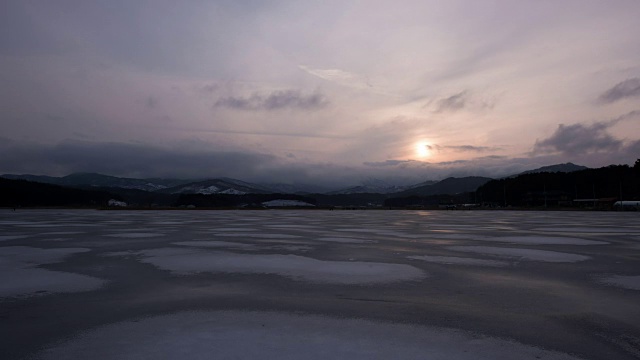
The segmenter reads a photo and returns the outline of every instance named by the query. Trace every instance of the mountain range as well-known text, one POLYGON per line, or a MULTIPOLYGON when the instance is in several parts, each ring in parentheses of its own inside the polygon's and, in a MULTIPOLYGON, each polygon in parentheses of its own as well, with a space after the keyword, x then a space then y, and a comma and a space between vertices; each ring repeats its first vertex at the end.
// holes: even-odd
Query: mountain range
MULTIPOLYGON (((229 178, 197 179, 135 178, 119 177, 93 173, 74 173, 66 176, 59 177, 25 174, 21 175, 5 174, 0 176, 9 179, 17 179, 75 188, 104 189, 119 189, 136 190, 161 194, 201 194, 205 195, 218 194, 234 195, 279 193, 300 194, 320 193, 330 195, 369 194, 392 194, 396 196, 409 196, 414 195, 425 196, 439 194, 455 194, 473 191, 488 182, 492 178, 472 176, 457 178, 452 177, 439 181, 425 181, 417 184, 402 186, 394 185, 379 179, 371 178, 363 180, 360 184, 332 191, 313 185, 265 184, 257 184, 229 178)), ((570 163, 547 166, 523 172, 517 175, 541 172, 571 172, 588 168, 570 163)))

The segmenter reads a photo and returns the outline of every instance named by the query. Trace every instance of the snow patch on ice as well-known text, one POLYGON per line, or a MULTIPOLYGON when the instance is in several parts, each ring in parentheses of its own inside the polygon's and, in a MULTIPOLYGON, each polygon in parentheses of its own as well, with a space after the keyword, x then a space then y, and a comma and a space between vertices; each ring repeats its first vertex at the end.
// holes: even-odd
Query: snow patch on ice
POLYGON ((38 235, 71 235, 82 234, 86 232, 74 231, 57 231, 55 232, 48 232, 40 234, 38 235))
POLYGON ((640 290, 640 276, 632 276, 615 275, 611 276, 600 278, 600 282, 606 284, 620 287, 633 290, 640 290))
POLYGON ((90 291, 101 287, 106 281, 96 278, 83 275, 37 268, 38 265, 62 262, 67 256, 88 251, 90 249, 78 248, 45 249, 22 246, 0 247, 0 297, 15 297, 41 295, 46 293, 90 291))
POLYGON ((299 252, 306 252, 314 249, 313 247, 306 245, 274 245, 269 247, 269 249, 274 250, 283 250, 295 252, 301 251, 299 252))
POLYGON ((498 267, 507 266, 510 264, 508 262, 492 260, 470 258, 460 257, 438 256, 422 255, 424 256, 408 256, 407 258, 411 259, 420 260, 433 263, 443 264, 464 265, 491 266, 498 267))
POLYGON ((295 255, 265 254, 239 254, 227 252, 211 252, 195 249, 160 248, 140 251, 136 254, 142 255, 141 262, 150 263, 164 270, 168 270, 180 274, 190 274, 202 272, 242 273, 257 274, 274 274, 288 277, 294 280, 321 283, 350 284, 364 284, 383 283, 422 279, 427 275, 413 266, 402 264, 367 262, 359 262, 319 260, 295 255))
POLYGON ((61 360, 70 359, 195 359, 310 359, 350 359, 354 360, 373 359, 456 359, 460 360, 511 359, 532 360, 542 358, 550 360, 575 360, 579 359, 568 354, 541 349, 529 345, 452 329, 387 323, 358 319, 333 318, 315 315, 297 315, 285 313, 262 312, 219 311, 215 312, 185 312, 116 323, 87 331, 72 339, 42 351, 36 358, 61 360))
POLYGON ((448 249, 456 251, 470 252, 484 254, 518 258, 525 260, 549 262, 576 262, 590 259, 590 257, 583 255, 544 250, 496 247, 480 246, 449 246, 448 249))

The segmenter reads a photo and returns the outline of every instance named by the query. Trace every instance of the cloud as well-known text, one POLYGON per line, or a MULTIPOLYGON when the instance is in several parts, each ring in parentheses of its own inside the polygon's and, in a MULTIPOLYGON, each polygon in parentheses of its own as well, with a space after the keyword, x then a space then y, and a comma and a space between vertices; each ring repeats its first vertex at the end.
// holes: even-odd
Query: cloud
POLYGON ((392 167, 399 166, 401 167, 405 165, 413 165, 428 164, 428 162, 424 162, 415 160, 385 160, 387 161, 373 162, 364 162, 363 164, 367 166, 376 167, 392 167))
POLYGON ((54 145, 48 145, 28 143, 13 143, 2 146, 2 151, 9 156, 0 161, 0 168, 4 171, 35 173, 45 173, 63 175, 74 172, 98 172, 111 175, 152 177, 156 176, 187 177, 218 176, 218 174, 231 174, 247 176, 254 174, 257 169, 277 163, 277 159, 270 155, 229 151, 207 151, 192 149, 166 148, 151 145, 114 142, 93 142, 68 140, 54 145))
POLYGON ((500 147, 486 146, 462 145, 453 145, 449 146, 443 146, 443 148, 463 152, 482 152, 495 151, 502 150, 500 147))
POLYGON ((610 89, 601 94, 599 98, 600 102, 605 103, 612 103, 625 98, 634 97, 640 97, 640 78, 630 78, 619 83, 610 89))
POLYGON ((212 84, 207 84, 200 87, 197 90, 202 92, 211 94, 212 93, 216 92, 220 87, 219 85, 215 83, 210 83, 212 84))
MULTIPOLYGON (((0 142, 0 151, 4 156, 0 160, 0 173, 39 174, 62 176, 75 172, 94 172, 108 175, 141 178, 156 177, 195 179, 223 177, 229 177, 257 183, 314 184, 336 189, 359 184, 363 179, 374 178, 398 185, 414 184, 427 180, 443 179, 454 173, 488 175, 502 174, 501 167, 510 165, 508 159, 479 158, 475 160, 444 163, 434 163, 412 160, 390 160, 378 162, 367 162, 359 166, 349 166, 331 163, 300 161, 294 157, 273 155, 239 150, 233 151, 216 150, 215 144, 201 143, 176 144, 164 147, 141 143, 66 141, 51 145, 20 142, 7 140, 0 142)), ((519 172, 528 169, 518 165, 519 172)))
POLYGON ((622 141, 615 138, 607 132, 609 125, 601 122, 590 125, 577 124, 569 125, 560 124, 556 130, 549 138, 542 140, 537 140, 534 145, 534 153, 560 153, 568 155, 576 155, 595 152, 610 152, 619 150, 622 145, 622 141))
POLYGON ((399 96, 390 92, 387 89, 372 83, 371 79, 369 77, 355 73, 333 68, 325 69, 315 68, 311 68, 303 65, 299 65, 298 68, 311 75, 326 81, 345 87, 359 90, 375 94, 393 97, 399 96))
POLYGON ((607 121, 602 121, 587 125, 578 123, 570 125, 560 124, 554 133, 548 138, 541 140, 536 140, 533 150, 532 155, 545 154, 559 154, 573 156, 582 156, 590 154, 601 153, 624 156, 628 155, 629 151, 634 145, 626 144, 624 141, 613 136, 607 130, 622 121, 634 119, 640 115, 640 111, 636 110, 607 121))
POLYGON ((299 68, 304 71, 312 75, 327 81, 333 82, 345 86, 364 89, 371 88, 372 86, 366 77, 342 70, 338 69, 314 69, 300 64, 299 68))
POLYGON ((456 111, 464 108, 468 100, 468 92, 465 90, 458 93, 438 101, 437 106, 436 112, 456 111))
POLYGON ((152 96, 149 96, 145 102, 146 107, 152 109, 156 107, 158 103, 158 100, 152 96))
POLYGON ((318 92, 307 95, 303 94, 299 91, 295 90, 285 90, 283 91, 275 91, 267 95, 257 93, 253 93, 250 97, 238 97, 230 96, 221 98, 215 103, 214 107, 223 107, 240 110, 266 110, 268 111, 286 109, 294 109, 311 110, 325 107, 330 103, 325 96, 318 92))

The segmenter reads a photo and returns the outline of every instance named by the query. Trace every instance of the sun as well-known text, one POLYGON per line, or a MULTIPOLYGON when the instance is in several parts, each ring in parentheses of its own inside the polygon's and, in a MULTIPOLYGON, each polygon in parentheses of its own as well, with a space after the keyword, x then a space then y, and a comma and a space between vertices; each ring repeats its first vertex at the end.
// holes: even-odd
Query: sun
POLYGON ((418 142, 415 146, 416 155, 420 158, 425 158, 430 156, 431 154, 432 147, 429 143, 422 141, 418 142))

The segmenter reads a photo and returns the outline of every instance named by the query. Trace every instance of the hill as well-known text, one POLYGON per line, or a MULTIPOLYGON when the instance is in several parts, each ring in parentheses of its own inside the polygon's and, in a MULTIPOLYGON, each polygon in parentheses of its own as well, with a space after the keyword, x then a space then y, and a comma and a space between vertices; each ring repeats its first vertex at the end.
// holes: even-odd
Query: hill
POLYGON ((493 180, 477 189, 478 198, 487 203, 494 203, 498 205, 534 207, 539 206, 576 206, 574 200, 590 200, 586 202, 592 205, 597 202, 607 202, 611 203, 616 200, 640 200, 640 160, 634 168, 627 165, 613 165, 596 169, 586 169, 567 173, 559 172, 543 172, 522 174, 515 177, 493 180))
POLYGON ((446 194, 450 195, 475 191, 480 186, 488 182, 493 179, 484 177, 471 176, 469 177, 464 177, 460 178, 450 177, 436 183, 418 186, 393 194, 394 197, 419 196, 441 195, 446 194))
POLYGON ((583 170, 589 169, 588 167, 574 164, 570 162, 567 163, 545 166, 535 169, 525 171, 513 176, 523 175, 528 174, 535 173, 548 172, 553 173, 557 172, 566 173, 583 170))
POLYGON ((109 199, 122 200, 120 196, 105 191, 68 188, 57 185, 40 183, 23 180, 19 180, 0 178, 0 206, 5 207, 35 207, 41 206, 86 207, 98 207, 107 205, 109 199))
POLYGON ((194 180, 185 180, 154 178, 142 179, 118 177, 94 173, 74 173, 63 177, 57 177, 33 175, 25 174, 21 175, 7 174, 2 175, 3 178, 12 179, 19 179, 36 182, 52 184, 70 187, 107 187, 112 188, 135 189, 147 191, 152 191, 177 186, 194 180))

